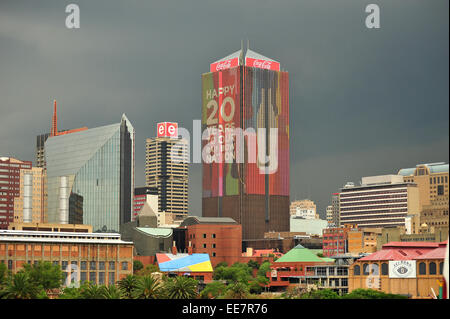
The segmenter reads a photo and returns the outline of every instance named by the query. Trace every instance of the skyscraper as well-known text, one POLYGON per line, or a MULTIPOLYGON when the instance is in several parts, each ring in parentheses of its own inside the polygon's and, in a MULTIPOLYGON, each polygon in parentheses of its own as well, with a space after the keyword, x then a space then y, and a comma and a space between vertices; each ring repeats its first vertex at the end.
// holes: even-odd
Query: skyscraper
POLYGON ((202 74, 202 148, 204 153, 203 164, 203 185, 202 212, 205 217, 230 217, 242 224, 243 240, 261 239, 267 231, 289 231, 289 225, 289 74, 280 70, 280 63, 259 54, 249 49, 244 53, 243 49, 211 64, 210 72, 202 74))
POLYGON ((20 188, 21 182, 20 178, 21 174, 21 169, 31 169, 32 165, 31 161, 23 161, 9 157, 0 157, 0 229, 7 229, 10 223, 14 222, 14 205, 15 199, 20 197, 21 193, 20 188))
POLYGON ((45 153, 47 166, 48 186, 48 222, 65 224, 70 222, 69 215, 79 220, 81 215, 84 224, 92 225, 94 231, 102 231, 119 232, 120 224, 130 221, 132 216, 132 206, 134 186, 134 144, 135 136, 134 129, 127 117, 122 115, 121 121, 115 124, 49 137, 45 143, 45 153))
POLYGON ((181 221, 187 217, 188 211, 188 141, 177 136, 177 123, 162 122, 158 124, 158 132, 157 137, 146 139, 146 186, 158 189, 159 212, 164 212, 172 215, 174 221, 181 221))

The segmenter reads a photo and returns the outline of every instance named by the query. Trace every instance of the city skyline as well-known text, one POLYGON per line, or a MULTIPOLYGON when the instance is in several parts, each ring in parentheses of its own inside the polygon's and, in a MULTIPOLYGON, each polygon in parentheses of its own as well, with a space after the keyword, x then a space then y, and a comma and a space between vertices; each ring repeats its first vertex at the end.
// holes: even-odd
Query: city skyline
MULTIPOLYGON (((35 162, 35 137, 51 129, 52 99, 58 100, 60 128, 99 127, 113 122, 125 112, 136 129, 136 186, 144 186, 145 139, 155 135, 157 122, 174 121, 191 131, 192 121, 201 117, 201 73, 206 72, 209 65, 234 48, 239 49, 241 39, 250 39, 250 47, 283 63, 290 75, 291 135, 291 200, 309 198, 316 202, 320 216, 325 219, 325 209, 331 202, 331 194, 338 191, 348 180, 358 183, 363 176, 396 174, 400 168, 414 167, 417 163, 448 162, 448 2, 435 2, 425 5, 418 1, 409 1, 408 6, 382 1, 378 2, 382 10, 382 24, 380 30, 370 30, 364 27, 365 3, 358 5, 351 1, 330 2, 325 6, 308 1, 291 4, 282 1, 258 7, 251 1, 241 4, 177 3, 178 10, 173 10, 170 3, 130 5, 78 1, 81 12, 81 29, 66 30, 64 4, 57 5, 42 3, 38 8, 5 1, 0 4, 0 63, 2 69, 0 133, 3 137, 0 142, 1 155, 35 162), (220 12, 234 22, 225 29, 217 23, 213 12, 220 12), (271 19, 255 19, 267 11, 272 13, 271 19)), ((189 212, 193 215, 201 215, 201 164, 192 164, 190 169, 189 212)))

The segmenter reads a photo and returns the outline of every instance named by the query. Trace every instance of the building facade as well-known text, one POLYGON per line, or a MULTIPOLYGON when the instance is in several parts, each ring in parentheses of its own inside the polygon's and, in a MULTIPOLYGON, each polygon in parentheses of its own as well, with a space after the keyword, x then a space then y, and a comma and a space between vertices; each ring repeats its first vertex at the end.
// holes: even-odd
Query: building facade
POLYGON ((332 216, 331 220, 332 220, 331 224, 335 227, 339 227, 340 226, 339 203, 340 203, 339 196, 341 194, 337 193, 333 193, 332 196, 331 200, 332 212, 332 216))
POLYGON ((60 266, 66 277, 65 285, 72 283, 89 281, 99 285, 111 285, 133 273, 133 243, 122 241, 120 235, 104 233, 100 234, 94 233, 55 232, 8 230, 0 230, 0 263, 6 264, 8 269, 14 273, 20 270, 25 263, 34 264, 40 261, 47 261, 60 266))
POLYGON ((357 226, 350 224, 346 224, 340 227, 327 228, 323 230, 323 255, 328 257, 342 255, 348 253, 348 233, 357 226))
POLYGON ((385 175, 381 176, 363 177, 361 186, 355 186, 353 185, 342 188, 339 198, 339 204, 340 224, 354 224, 360 227, 375 227, 398 226, 404 226, 409 215, 415 216, 419 216, 419 191, 416 184, 403 181, 403 177, 398 175, 385 175))
POLYGON ((142 208, 147 201, 149 204, 156 213, 158 212, 158 189, 150 187, 138 187, 134 189, 133 210, 133 216, 132 220, 135 220, 142 208))
POLYGON ((111 232, 119 232, 120 224, 130 221, 132 217, 132 206, 134 186, 134 143, 135 137, 134 128, 124 114, 119 123, 66 134, 49 137, 45 143, 45 152, 47 169, 48 189, 48 223, 69 223, 69 216, 74 216, 74 210, 79 210, 80 197, 82 198, 83 212, 83 223, 93 226, 94 231, 111 232))
POLYGON ((229 266, 242 260, 242 226, 238 224, 230 218, 218 218, 189 216, 181 225, 181 227, 186 227, 186 243, 190 243, 193 253, 204 253, 209 255, 214 268, 219 262, 226 262, 229 266))
POLYGON ((29 169, 20 169, 20 195, 14 199, 14 223, 28 223, 32 222, 39 223, 45 223, 47 220, 47 194, 46 171, 45 169, 38 167, 32 167, 29 169))
POLYGON ((261 239, 267 231, 287 231, 289 227, 289 168, 289 74, 280 70, 280 64, 249 49, 244 53, 243 49, 211 64, 210 72, 202 74, 202 141, 203 161, 202 186, 203 190, 202 207, 202 215, 209 217, 230 217, 243 226, 243 240, 261 239))
POLYGON ((312 201, 308 199, 303 199, 305 200, 298 200, 291 202, 290 207, 290 215, 307 219, 317 219, 319 218, 316 210, 316 204, 312 201))
POLYGON ((15 199, 20 197, 21 193, 21 169, 26 169, 28 170, 32 169, 32 165, 31 161, 23 161, 9 157, 0 157, 0 229, 7 229, 10 223, 14 222, 14 207, 15 199))
POLYGON ((446 246, 446 242, 438 243, 408 242, 410 243, 393 242, 383 245, 381 250, 368 256, 362 258, 356 261, 349 269, 349 292, 358 288, 379 290, 388 293, 405 295, 414 298, 433 298, 433 290, 437 297, 439 293, 439 287, 443 280, 443 271, 446 246))
POLYGON ((402 176, 405 182, 416 183, 419 190, 420 220, 420 224, 426 223, 429 226, 449 226, 449 164, 442 162, 439 163, 419 164, 414 168, 408 168, 399 170, 398 174, 402 176))
POLYGON ((188 211, 188 181, 189 145, 187 140, 176 136, 166 136, 163 134, 158 137, 146 139, 146 166, 145 170, 146 182, 146 186, 158 189, 159 212, 166 212, 174 215, 174 220, 181 220, 187 217, 188 211))

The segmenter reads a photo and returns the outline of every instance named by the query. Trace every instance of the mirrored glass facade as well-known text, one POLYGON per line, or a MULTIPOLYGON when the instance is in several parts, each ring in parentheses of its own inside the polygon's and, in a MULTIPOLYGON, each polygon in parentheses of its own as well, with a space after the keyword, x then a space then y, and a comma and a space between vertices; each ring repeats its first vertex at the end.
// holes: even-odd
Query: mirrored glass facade
POLYGON ((132 211, 131 207, 134 185, 134 129, 128 119, 124 115, 120 123, 91 129, 66 135, 51 137, 45 143, 45 151, 48 179, 48 221, 56 223, 74 223, 69 216, 79 216, 80 200, 75 208, 70 203, 69 198, 82 198, 82 216, 83 224, 93 225, 93 231, 99 231, 118 232, 120 224, 131 220, 132 211), (70 211, 77 208, 77 214, 70 211))

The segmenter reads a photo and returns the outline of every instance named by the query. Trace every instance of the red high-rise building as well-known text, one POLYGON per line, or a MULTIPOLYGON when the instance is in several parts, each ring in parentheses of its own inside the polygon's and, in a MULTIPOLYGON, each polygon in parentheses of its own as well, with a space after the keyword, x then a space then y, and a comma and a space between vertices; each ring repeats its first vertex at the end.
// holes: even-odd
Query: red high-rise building
POLYGON ((202 211, 204 217, 231 217, 242 225, 242 234, 243 240, 263 239, 266 231, 289 231, 289 74, 281 70, 278 62, 247 49, 245 53, 242 49, 211 64, 210 72, 202 74, 202 126, 203 138, 207 132, 214 133, 202 140, 203 160, 203 182, 202 211), (229 128, 240 128, 243 135, 226 133, 229 128), (215 136, 214 129, 218 132, 215 136))
POLYGON ((0 229, 7 229, 10 223, 14 222, 14 199, 20 196, 20 169, 31 169, 32 165, 32 161, 21 161, 17 159, 9 157, 0 157, 0 229))

